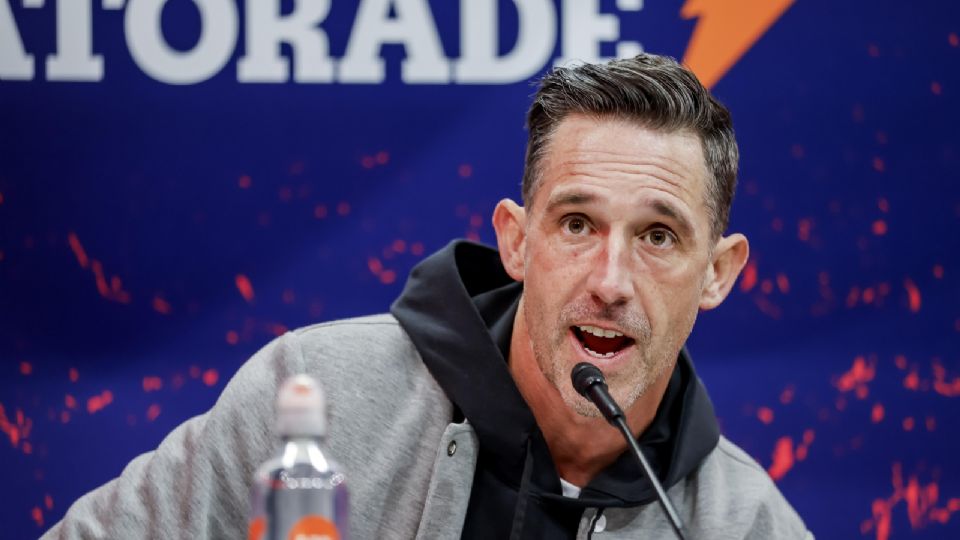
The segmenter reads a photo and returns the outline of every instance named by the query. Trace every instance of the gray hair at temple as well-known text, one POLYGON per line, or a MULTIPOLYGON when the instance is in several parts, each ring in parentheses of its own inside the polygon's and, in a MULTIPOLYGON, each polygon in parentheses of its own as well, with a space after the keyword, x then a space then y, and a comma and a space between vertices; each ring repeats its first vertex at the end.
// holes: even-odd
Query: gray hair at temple
POLYGON ((729 111, 708 92, 692 72, 672 58, 645 53, 630 59, 615 60, 602 64, 587 64, 555 69, 542 79, 527 115, 528 140, 522 188, 523 203, 532 207, 533 196, 541 181, 541 164, 552 135, 562 120, 572 112, 636 122, 640 126, 669 133, 689 130, 700 138, 708 173, 706 205, 710 213, 713 238, 719 238, 727 228, 736 184, 739 154, 729 111))

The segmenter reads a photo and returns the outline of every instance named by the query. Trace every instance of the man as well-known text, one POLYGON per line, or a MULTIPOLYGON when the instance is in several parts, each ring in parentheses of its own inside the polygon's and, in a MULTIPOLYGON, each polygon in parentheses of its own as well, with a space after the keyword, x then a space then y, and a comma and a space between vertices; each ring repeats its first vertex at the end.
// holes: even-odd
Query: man
POLYGON ((557 70, 543 80, 528 115, 529 139, 523 185, 524 207, 502 200, 492 215, 500 252, 465 242, 454 243, 417 266, 389 315, 321 324, 287 334, 262 350, 237 373, 211 411, 178 427, 155 452, 136 458, 119 478, 79 500, 47 537, 241 537, 246 523, 246 496, 254 469, 273 450, 273 400, 280 381, 302 371, 319 377, 328 394, 332 413, 329 447, 348 472, 353 538, 670 538, 673 534, 649 482, 626 452, 626 441, 571 387, 570 370, 581 360, 599 365, 632 430, 676 507, 690 538, 812 538, 761 467, 720 435, 711 404, 683 346, 700 309, 713 309, 727 296, 748 256, 747 238, 739 234, 725 235, 739 157, 728 113, 688 71, 667 58, 643 55, 633 59, 557 70))

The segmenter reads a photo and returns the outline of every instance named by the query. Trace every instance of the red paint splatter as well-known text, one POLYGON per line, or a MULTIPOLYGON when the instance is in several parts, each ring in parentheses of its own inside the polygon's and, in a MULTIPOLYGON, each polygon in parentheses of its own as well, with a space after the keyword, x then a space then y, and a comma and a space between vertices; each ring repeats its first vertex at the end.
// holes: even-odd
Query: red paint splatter
POLYGON ((872 227, 872 231, 874 235, 878 236, 882 236, 886 234, 888 230, 886 222, 882 219, 878 219, 873 222, 872 227))
POLYGON ((807 457, 809 452, 809 448, 814 440, 815 438, 815 433, 813 429, 806 429, 803 434, 802 442, 797 445, 795 456, 797 461, 804 461, 807 457))
POLYGON ((251 303, 255 296, 253 287, 248 277, 243 274, 238 274, 235 278, 235 285, 241 295, 247 303, 251 303))
POLYGON ((144 376, 142 382, 143 391, 148 393, 162 389, 163 383, 162 378, 155 376, 144 376))
POLYGON ((23 441, 29 437, 33 424, 32 419, 26 417, 20 409, 16 409, 13 420, 7 418, 4 407, 0 404, 0 432, 4 433, 9 438, 12 445, 15 449, 23 441))
POLYGON ((801 241, 805 242, 809 241, 812 228, 812 220, 808 218, 805 218, 798 221, 798 237, 801 241))
POLYGON ((214 386, 217 382, 219 378, 218 370, 210 368, 206 370, 203 374, 202 378, 203 382, 206 386, 214 386))
POLYGON ((959 34, 954 33, 950 33, 948 36, 948 42, 951 46, 955 47, 960 46, 960 36, 957 35, 959 34))
POLYGON ((374 257, 370 257, 368 260, 368 268, 373 275, 379 275, 383 270, 383 266, 380 260, 374 257))
POLYGON ((113 402, 113 393, 109 390, 104 390, 101 394, 91 397, 87 401, 87 409, 90 414, 93 414, 101 410, 113 402))
POLYGON ((902 422, 902 426, 905 431, 912 431, 915 426, 915 419, 912 417, 906 417, 902 422))
POLYGON ((406 242, 402 239, 395 239, 391 245, 392 250, 397 253, 405 253, 407 246, 406 242))
MULTIPOLYGON (((883 213, 889 213, 889 203, 887 199, 882 197, 878 199, 878 209, 883 213)), ((878 142, 882 144, 886 144, 886 135, 882 132, 877 134, 878 138, 878 142)))
POLYGON ((473 214, 470 218, 470 226, 475 229, 479 229, 483 224, 483 217, 479 214, 473 214))
POLYGON ((946 380, 946 371, 940 362, 936 360, 932 362, 932 369, 934 377, 933 387, 934 391, 946 397, 955 397, 960 396, 960 377, 955 377, 949 381, 946 380))
POLYGON ((778 273, 776 277, 777 286, 781 293, 785 294, 789 293, 790 289, 790 284, 789 280, 786 275, 782 273, 778 273))
POLYGON ((343 216, 347 216, 351 211, 351 206, 347 201, 343 201, 338 203, 337 207, 337 211, 338 215, 343 216))
POLYGON ((838 377, 834 384, 842 392, 848 392, 857 388, 866 386, 875 377, 875 361, 872 360, 868 363, 863 356, 857 356, 849 370, 838 377))
POLYGON ((933 417, 927 417, 925 420, 925 425, 928 431, 934 431, 936 428, 936 419, 933 417))
POLYGON ((850 290, 847 296, 845 304, 849 308, 853 308, 857 303, 860 297, 860 290, 858 286, 853 286, 850 290))
POLYGON ((932 270, 933 276, 937 279, 942 279, 944 275, 944 270, 942 265, 938 264, 934 265, 932 270))
POLYGON ((411 246, 410 250, 412 255, 417 256, 421 256, 424 252, 424 248, 423 244, 419 242, 414 242, 411 246))
POLYGON ((761 283, 761 291, 765 294, 770 294, 773 289, 773 285, 772 281, 768 279, 764 279, 761 283))
POLYGON ((77 404, 77 402, 73 395, 67 394, 66 393, 64 400, 65 405, 68 409, 72 409, 76 408, 77 404))
POLYGON ((768 473, 774 481, 782 479, 786 474, 795 464, 794 449, 794 444, 792 438, 788 436, 783 436, 776 441, 772 457, 772 464, 768 469, 768 473))
POLYGON ((757 411, 757 418, 764 424, 768 425, 772 423, 774 419, 774 414, 773 410, 768 407, 760 407, 757 411))
POLYGON ((740 289, 744 292, 748 292, 754 288, 758 280, 758 275, 756 261, 750 260, 744 269, 740 282, 740 289))
POLYGON ((77 369, 75 368, 70 368, 68 373, 69 379, 72 383, 76 383, 79 378, 79 374, 77 369))
POLYGON ((921 294, 919 290, 912 280, 907 277, 904 281, 904 286, 907 291, 910 311, 915 313, 919 311, 921 307, 921 294))
POLYGON ((200 377, 201 373, 200 367, 197 365, 191 365, 188 370, 188 373, 191 378, 195 379, 200 377))
POLYGON ((146 412, 146 416, 147 420, 151 422, 155 420, 159 416, 161 412, 161 408, 159 404, 154 403, 149 406, 146 412))
POLYGON ((89 263, 89 259, 83 247, 75 233, 71 231, 68 235, 68 243, 76 258, 81 268, 87 269, 89 263))
POLYGON ((871 287, 867 287, 869 288, 864 289, 862 298, 864 303, 869 305, 874 301, 875 297, 875 290, 871 287))
POLYGON ((231 345, 236 345, 239 340, 239 334, 235 331, 231 330, 226 333, 225 339, 227 343, 231 345))
POLYGON ((794 398, 795 394, 795 388, 791 385, 785 388, 781 393, 779 399, 781 403, 785 405, 791 403, 794 398))
POLYGON ((251 187, 252 183, 252 178, 248 175, 241 175, 238 180, 238 186, 242 189, 247 189, 251 187))
POLYGON ((871 411, 871 422, 875 424, 881 422, 883 419, 885 414, 885 410, 883 405, 879 403, 875 403, 871 411))
POLYGON ((152 305, 154 310, 161 314, 166 315, 170 314, 172 312, 172 308, 170 304, 164 299, 158 295, 153 297, 152 305))
POLYGON ((53 506, 53 500, 50 494, 45 494, 44 499, 44 504, 47 510, 52 510, 53 506))
POLYGON ((20 362, 19 370, 21 374, 26 376, 31 374, 33 370, 32 363, 25 361, 20 362))
POLYGON ((767 298, 762 296, 758 296, 753 299, 755 304, 762 313, 773 319, 780 319, 782 314, 781 309, 767 298))
POLYGON ((939 82, 935 81, 934 81, 932 82, 931 83, 931 92, 935 95, 941 95, 942 91, 942 86, 939 82))
POLYGON ((375 156, 375 160, 377 164, 382 165, 386 165, 389 161, 389 153, 385 151, 379 151, 375 156))
POLYGON ((885 164, 884 160, 880 157, 874 157, 872 161, 872 165, 874 170, 881 173, 885 171, 885 164))
POLYGON ((919 382, 919 376, 917 370, 914 368, 905 377, 903 381, 903 385, 906 389, 914 391, 918 390, 920 385, 919 382))
POLYGON ((396 275, 395 271, 391 270, 386 270, 379 275, 381 283, 386 284, 390 284, 394 283, 396 279, 396 275))
POLYGON ((901 370, 905 370, 907 366, 907 358, 903 355, 897 355, 894 361, 897 368, 901 370))
POLYGON ((38 527, 43 527, 44 523, 43 514, 41 508, 35 505, 31 511, 31 517, 35 522, 38 527))
POLYGON ((282 292, 281 299, 283 303, 289 305, 295 303, 295 294, 293 290, 289 289, 286 289, 282 292))
POLYGON ((960 498, 952 498, 942 507, 937 507, 940 491, 936 481, 924 485, 920 483, 917 475, 910 475, 905 486, 903 481, 902 466, 898 461, 892 465, 892 479, 893 493, 887 498, 874 499, 872 506, 872 518, 865 520, 861 525, 861 533, 866 534, 875 530, 877 540, 889 540, 894 509, 902 502, 906 505, 908 520, 913 530, 923 529, 930 523, 946 524, 954 512, 960 511, 960 498))
POLYGON ((314 209, 314 217, 318 219, 323 219, 328 215, 328 211, 326 205, 322 204, 317 204, 314 209))
POLYGON ((375 163, 373 156, 363 156, 361 159, 361 166, 366 169, 370 169, 374 167, 375 163))
POLYGON ((473 167, 469 164, 461 164, 458 168, 458 175, 462 178, 467 178, 471 177, 473 173, 473 167))

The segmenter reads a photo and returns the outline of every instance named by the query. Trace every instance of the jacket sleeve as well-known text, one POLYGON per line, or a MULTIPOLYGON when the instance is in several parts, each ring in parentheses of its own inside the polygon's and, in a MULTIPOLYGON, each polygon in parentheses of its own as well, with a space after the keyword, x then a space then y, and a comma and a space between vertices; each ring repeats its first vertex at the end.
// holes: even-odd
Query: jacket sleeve
POLYGON ((231 380, 212 409, 183 423, 168 435, 155 451, 144 454, 131 461, 119 477, 80 498, 68 510, 64 518, 44 534, 41 540, 64 539, 129 538, 242 538, 246 536, 249 488, 255 468, 268 457, 274 447, 273 424, 275 395, 280 383, 289 376, 303 370, 303 360, 297 335, 289 333, 267 345, 245 364, 231 380))

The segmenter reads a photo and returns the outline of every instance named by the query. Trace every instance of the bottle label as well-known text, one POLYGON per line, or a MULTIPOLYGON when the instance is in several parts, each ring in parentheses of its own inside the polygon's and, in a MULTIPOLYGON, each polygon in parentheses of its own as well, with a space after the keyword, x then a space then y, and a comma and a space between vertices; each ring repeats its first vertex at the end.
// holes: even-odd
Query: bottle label
POLYGON ((266 527, 266 520, 262 517, 258 517, 251 522, 249 526, 248 535, 248 540, 260 540, 263 538, 266 527))
POLYGON ((340 540, 340 536, 335 525, 331 521, 321 516, 309 515, 304 517, 294 524, 288 535, 288 540, 340 540))

